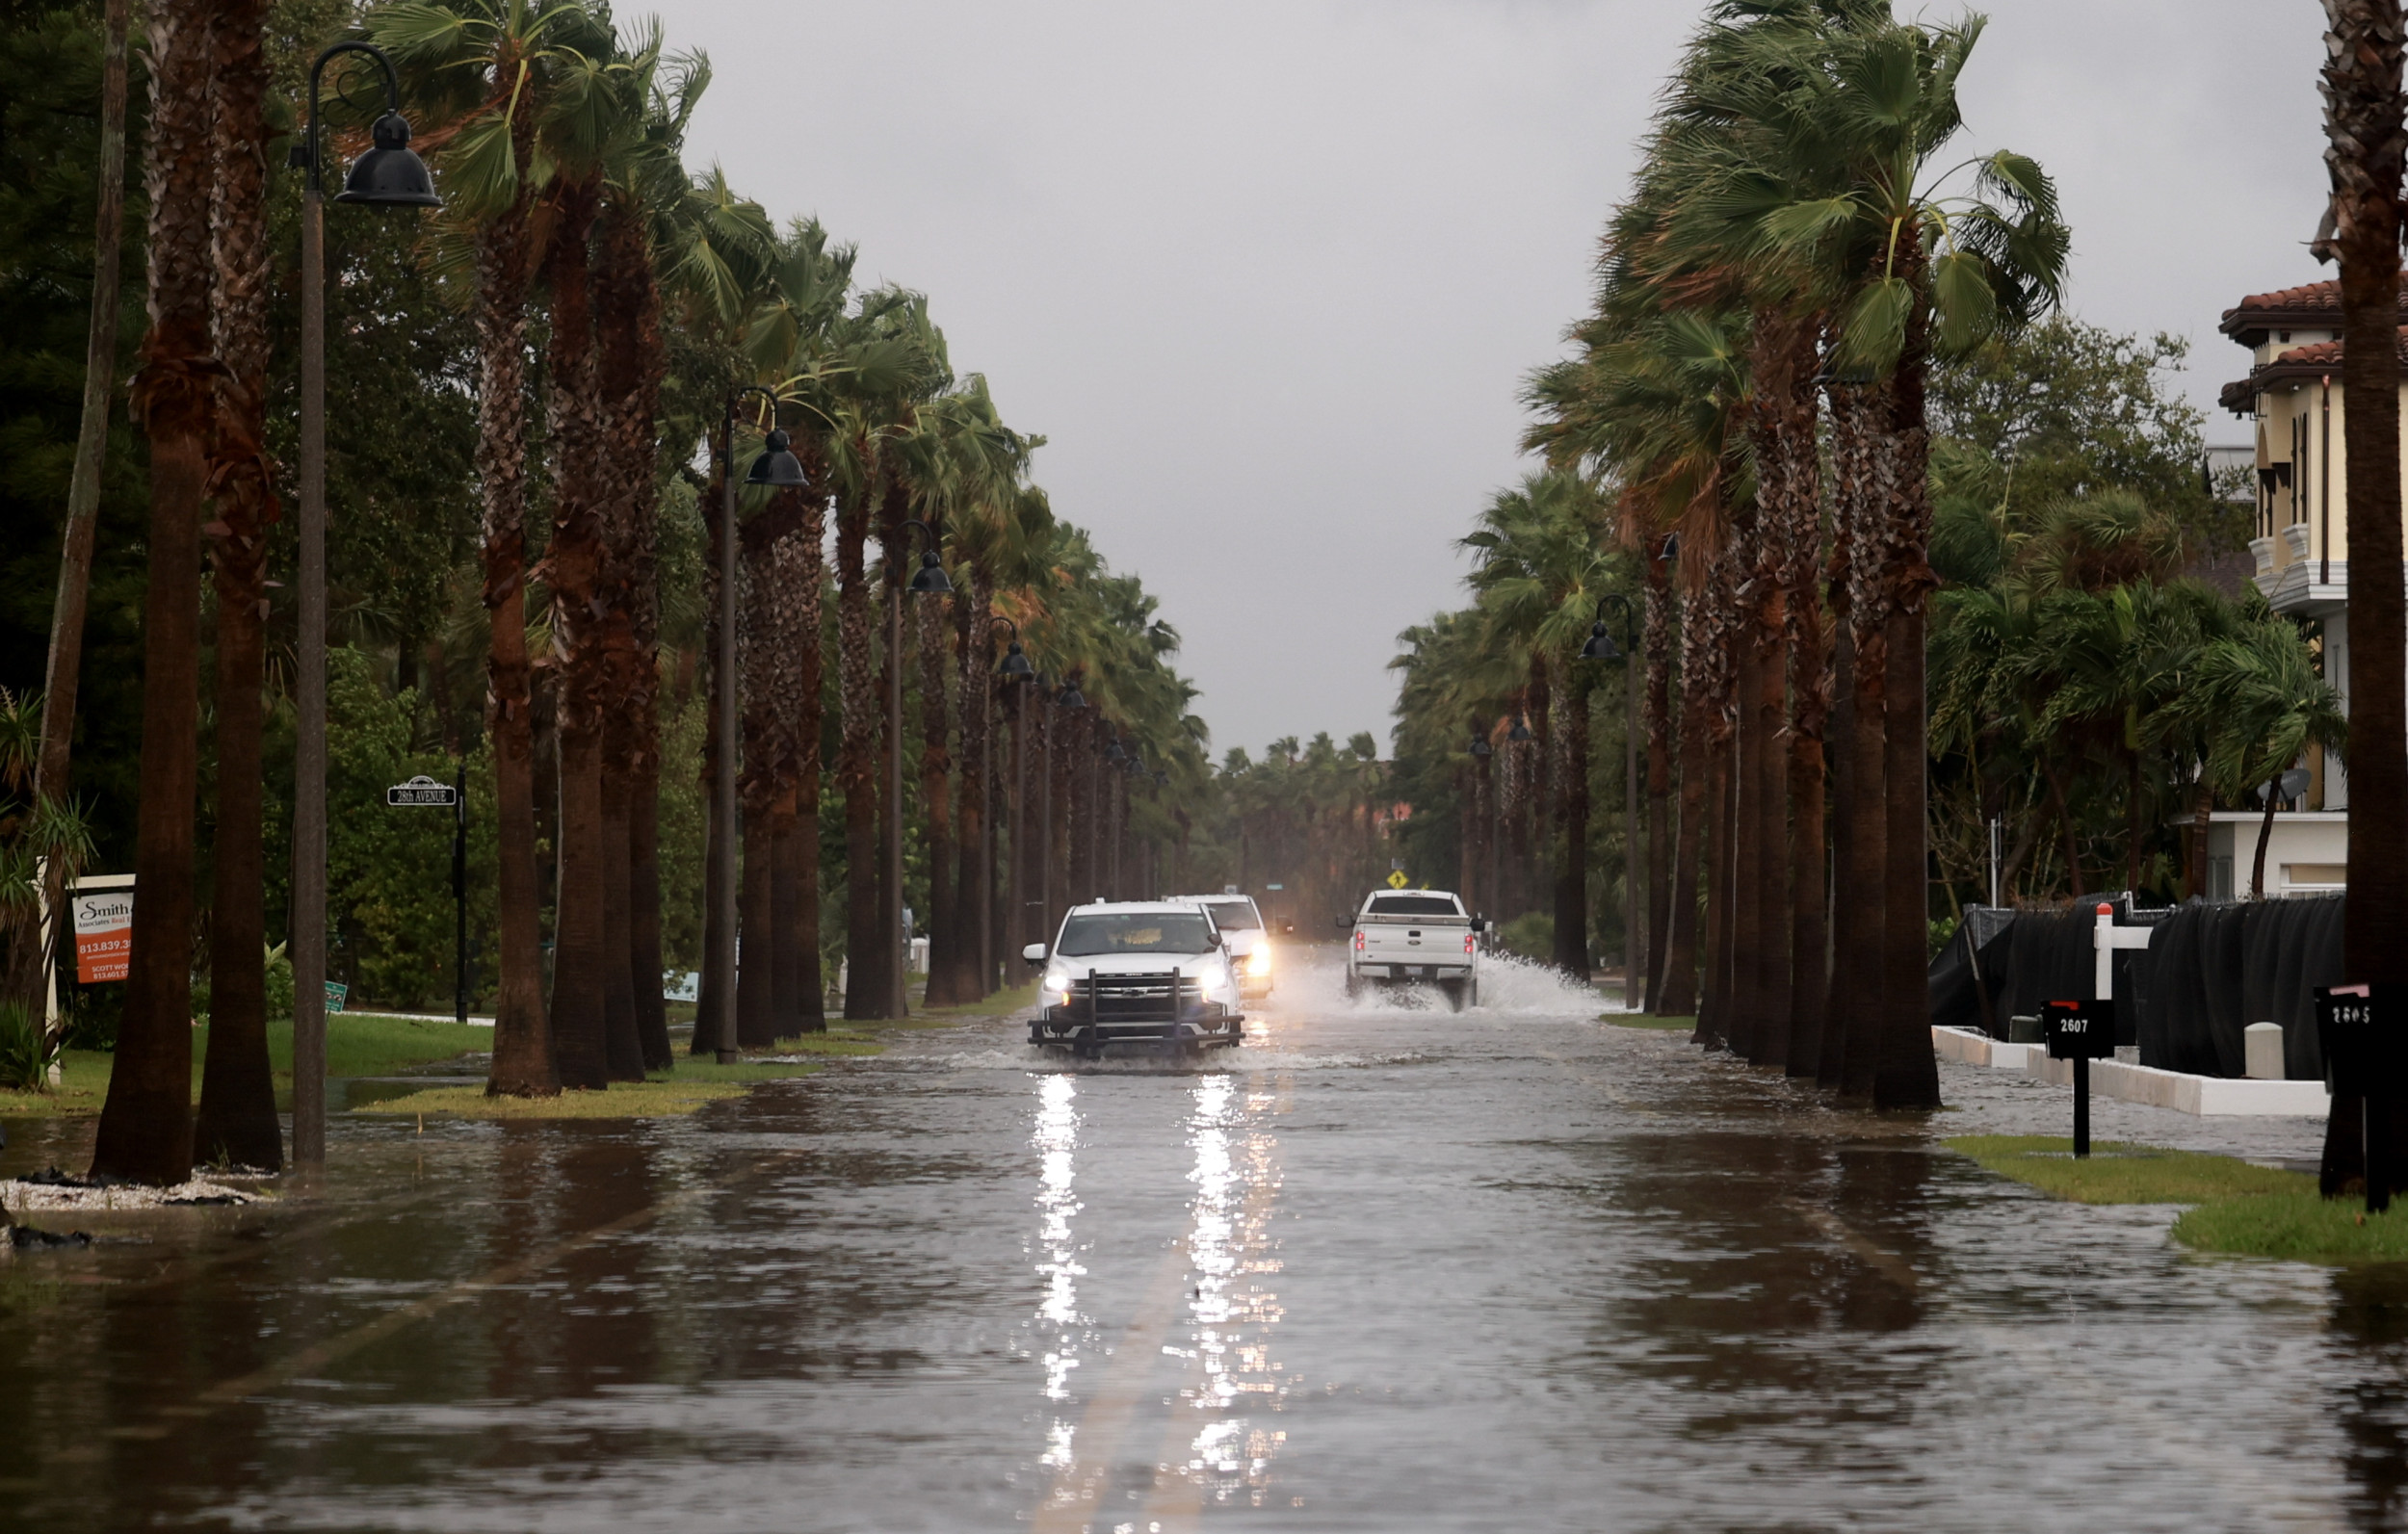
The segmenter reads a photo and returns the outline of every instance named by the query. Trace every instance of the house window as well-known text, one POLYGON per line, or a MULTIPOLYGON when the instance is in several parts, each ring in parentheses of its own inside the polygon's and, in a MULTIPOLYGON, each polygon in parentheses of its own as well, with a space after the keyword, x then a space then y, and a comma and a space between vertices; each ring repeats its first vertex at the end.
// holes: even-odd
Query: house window
POLYGON ((2292 889, 2341 889, 2346 887, 2346 864, 2286 864, 2281 867, 2285 885, 2292 889))
POLYGON ((2210 858, 2207 897, 2212 901, 2229 901, 2235 898, 2234 884, 2234 860, 2230 855, 2210 858))

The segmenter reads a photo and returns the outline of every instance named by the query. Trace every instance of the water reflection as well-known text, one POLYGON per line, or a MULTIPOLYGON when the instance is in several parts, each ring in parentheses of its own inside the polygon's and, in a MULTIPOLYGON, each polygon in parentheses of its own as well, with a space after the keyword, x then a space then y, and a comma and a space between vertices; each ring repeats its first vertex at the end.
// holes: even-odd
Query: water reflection
POLYGON ((1242 1091, 1233 1076, 1205 1077, 1192 1087, 1189 1124, 1193 1193, 1188 1240, 1191 1272, 1188 1305, 1191 1345, 1182 1351, 1190 1365, 1163 1452, 1164 1473, 1148 1512, 1168 1517, 1197 1504, 1263 1506, 1271 1464, 1287 1436, 1269 1420, 1280 1408, 1286 1370, 1273 1352, 1274 1333, 1285 1313, 1269 1280, 1283 1268, 1269 1229, 1281 1183, 1279 1143, 1270 1119, 1286 1110, 1294 1079, 1282 1071, 1269 1088, 1242 1091))
POLYGON ((2395 1530, 2408 1521, 2408 1267, 2386 1264, 2342 1270, 2334 1276, 2332 1332, 2350 1356, 2336 1360, 2329 1403, 2342 1438, 2341 1459, 2347 1485, 2342 1501, 2350 1528, 2395 1530))
POLYGON ((1078 1365, 1081 1320, 1077 1306, 1077 1282, 1086 1272, 1080 1263, 1072 1223, 1080 1209, 1075 1190, 1075 1153, 1078 1145, 1077 1077, 1063 1074, 1039 1077, 1039 1105, 1031 1141, 1040 1159, 1039 1184, 1035 1200, 1039 1217, 1035 1267, 1044 1291, 1036 1315, 1047 1403, 1046 1445, 1039 1462, 1059 1473, 1071 1466, 1077 1423, 1071 1406, 1070 1380, 1078 1365))

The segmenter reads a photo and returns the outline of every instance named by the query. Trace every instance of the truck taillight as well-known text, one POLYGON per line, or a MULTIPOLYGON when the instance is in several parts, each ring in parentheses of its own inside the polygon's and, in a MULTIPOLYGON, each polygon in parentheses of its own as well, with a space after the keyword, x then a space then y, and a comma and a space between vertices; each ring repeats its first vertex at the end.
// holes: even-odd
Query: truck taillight
POLYGON ((1358 953, 1363 952, 1366 947, 1365 935, 1360 929, 1353 934, 1353 949, 1358 953))
POLYGON ((1467 933, 1464 940, 1464 950, 1467 955, 1473 954, 1475 950, 1475 938, 1473 934, 1467 933))

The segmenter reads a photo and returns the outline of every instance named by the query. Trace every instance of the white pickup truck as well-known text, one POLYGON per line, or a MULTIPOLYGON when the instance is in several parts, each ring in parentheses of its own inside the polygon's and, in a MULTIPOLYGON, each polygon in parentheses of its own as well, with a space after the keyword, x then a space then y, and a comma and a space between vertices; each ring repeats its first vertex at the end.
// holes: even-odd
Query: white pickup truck
POLYGON ((1355 997, 1366 984, 1400 986, 1421 982, 1435 983, 1454 1012, 1479 1003, 1479 938, 1487 926, 1485 920, 1467 911, 1456 895, 1442 891, 1411 890, 1373 892, 1350 922, 1341 917, 1338 925, 1351 929, 1346 979, 1347 995, 1355 997))

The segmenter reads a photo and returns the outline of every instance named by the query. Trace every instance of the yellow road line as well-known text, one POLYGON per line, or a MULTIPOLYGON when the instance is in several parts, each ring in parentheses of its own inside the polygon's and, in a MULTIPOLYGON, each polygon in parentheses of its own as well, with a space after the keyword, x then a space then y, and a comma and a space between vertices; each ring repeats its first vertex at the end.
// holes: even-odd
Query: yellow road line
POLYGON ((1043 1534, 1085 1534, 1110 1484, 1119 1445, 1144 1398, 1161 1360, 1162 1347, 1185 1288, 1189 1266, 1188 1241, 1184 1235, 1172 1242, 1149 1283, 1073 1438, 1071 1461, 1060 1470, 1046 1499, 1032 1519, 1032 1527, 1043 1534))

